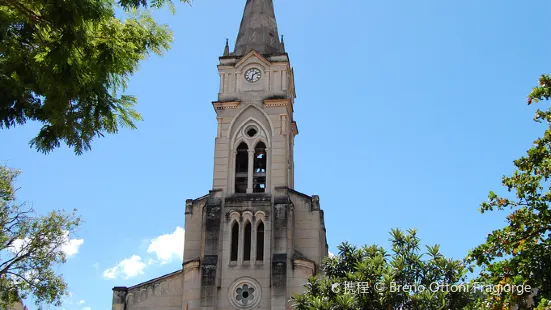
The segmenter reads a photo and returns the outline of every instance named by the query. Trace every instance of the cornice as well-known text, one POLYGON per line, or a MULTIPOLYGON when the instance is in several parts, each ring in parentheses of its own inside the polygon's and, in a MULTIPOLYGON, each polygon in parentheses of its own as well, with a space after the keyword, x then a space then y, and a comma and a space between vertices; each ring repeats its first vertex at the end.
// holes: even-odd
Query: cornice
POLYGON ((214 109, 217 110, 235 109, 239 107, 240 105, 240 101, 228 101, 224 102, 218 101, 214 101, 216 102, 212 102, 214 109))
POLYGON ((263 101, 264 107, 268 108, 271 107, 286 107, 290 116, 293 112, 293 105, 291 99, 287 98, 283 98, 281 99, 266 99, 263 101))

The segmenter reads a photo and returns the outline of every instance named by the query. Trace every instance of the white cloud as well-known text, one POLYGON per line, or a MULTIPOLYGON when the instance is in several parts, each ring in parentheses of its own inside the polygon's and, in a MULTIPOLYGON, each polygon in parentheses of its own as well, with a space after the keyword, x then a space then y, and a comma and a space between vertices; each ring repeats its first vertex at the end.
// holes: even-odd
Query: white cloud
POLYGON ((61 249, 65 253, 67 257, 70 257, 76 255, 79 251, 80 246, 84 243, 84 239, 70 239, 69 237, 69 233, 70 232, 66 231, 64 236, 65 242, 62 244, 61 249))
POLYGON ((85 304, 85 300, 81 300, 80 299, 79 304, 83 305, 81 304, 85 304))
MULTIPOLYGON (((64 252, 68 258, 69 257, 76 255, 79 251, 80 246, 84 243, 84 239, 69 239, 69 232, 65 230, 63 237, 64 243, 60 246, 60 250, 64 252)), ((11 248, 11 252, 15 254, 16 253, 20 252, 23 248, 29 244, 30 240, 28 237, 23 239, 16 239, 12 244, 11 248)), ((26 252, 26 250, 23 251, 26 252)))
POLYGON ((91 307, 84 307, 80 310, 91 310, 91 307))
POLYGON ((11 251, 14 253, 18 253, 24 246, 28 245, 28 244, 30 240, 29 238, 26 238, 22 239, 18 239, 14 240, 11 247, 11 251))
POLYGON ((330 258, 335 257, 335 254, 331 252, 328 252, 328 255, 330 258))
POLYGON ((145 269, 146 265, 139 256, 134 255, 129 258, 125 259, 115 266, 104 271, 103 276, 110 279, 114 279, 120 276, 122 276, 126 279, 140 275, 144 273, 143 270, 145 269))
MULTIPOLYGON (((177 257, 183 259, 184 242, 185 238, 185 232, 183 228, 177 227, 173 233, 169 234, 165 234, 157 237, 152 240, 149 245, 147 252, 155 254, 160 263, 163 264, 169 263, 173 257, 177 257)), ((150 260, 149 263, 153 263, 150 260)))
MULTIPOLYGON (((169 234, 161 235, 152 239, 149 243, 147 253, 154 255, 156 257, 147 257, 143 259, 139 255, 134 255, 119 262, 116 266, 104 270, 103 275, 105 278, 112 279, 123 277, 126 279, 134 277, 143 274, 146 267, 151 265, 158 264, 162 265, 171 262, 174 257, 181 259, 183 259, 185 233, 184 229, 180 227, 176 227, 175 231, 169 234)), ((97 269, 100 267, 99 263, 96 263, 91 266, 97 269)))

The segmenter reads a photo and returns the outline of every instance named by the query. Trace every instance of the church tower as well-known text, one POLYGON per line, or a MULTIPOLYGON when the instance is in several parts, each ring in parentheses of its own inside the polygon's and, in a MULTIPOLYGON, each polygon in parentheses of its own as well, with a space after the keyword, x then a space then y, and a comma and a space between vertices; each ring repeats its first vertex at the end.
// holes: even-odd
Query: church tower
POLYGON ((317 273, 321 262, 328 254, 323 212, 320 208, 318 195, 310 196, 294 190, 294 145, 298 127, 293 115, 295 92, 293 70, 283 42, 279 37, 272 0, 247 0, 233 53, 227 41, 223 55, 219 59, 220 87, 217 100, 213 102, 218 127, 215 142, 213 186, 208 195, 186 201, 184 261, 182 270, 130 288, 114 288, 113 309, 168 309, 174 310, 217 309, 263 309, 282 310, 291 308, 290 297, 303 291, 308 278, 317 273), (115 308, 125 303, 126 308, 115 308), (162 299, 163 294, 172 298, 162 299), (174 304, 179 297, 179 305, 174 304), (163 293, 163 280, 166 285, 163 293))

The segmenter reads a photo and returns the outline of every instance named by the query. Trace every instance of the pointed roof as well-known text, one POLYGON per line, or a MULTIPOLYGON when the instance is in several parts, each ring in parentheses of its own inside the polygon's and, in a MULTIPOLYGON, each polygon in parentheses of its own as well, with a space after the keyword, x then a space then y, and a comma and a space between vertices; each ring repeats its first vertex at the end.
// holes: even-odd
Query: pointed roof
POLYGON ((274 10, 273 4, 273 0, 247 0, 240 28, 236 42, 234 53, 237 56, 242 56, 253 50, 257 51, 260 54, 280 54, 284 53, 280 42, 274 10))

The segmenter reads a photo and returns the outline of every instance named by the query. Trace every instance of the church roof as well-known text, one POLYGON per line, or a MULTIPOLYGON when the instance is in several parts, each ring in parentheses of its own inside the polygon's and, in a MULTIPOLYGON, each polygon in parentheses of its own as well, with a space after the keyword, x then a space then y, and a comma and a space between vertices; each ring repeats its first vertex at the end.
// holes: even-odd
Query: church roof
POLYGON ((234 53, 235 56, 242 56, 253 50, 257 51, 260 54, 267 55, 280 54, 284 53, 284 49, 279 37, 273 4, 273 0, 247 0, 240 28, 236 42, 234 53))

